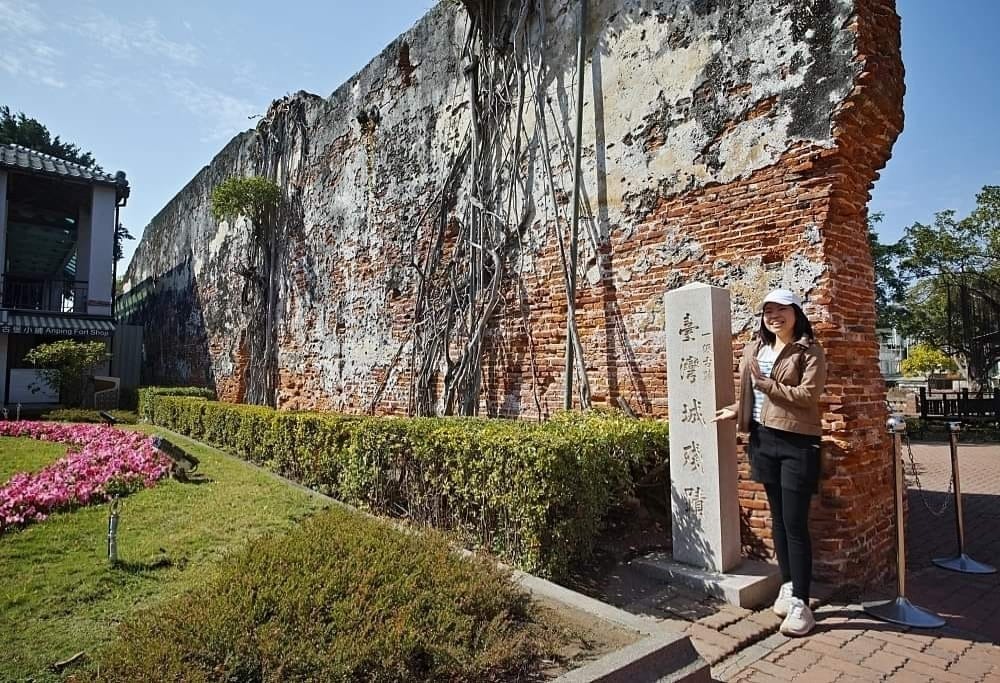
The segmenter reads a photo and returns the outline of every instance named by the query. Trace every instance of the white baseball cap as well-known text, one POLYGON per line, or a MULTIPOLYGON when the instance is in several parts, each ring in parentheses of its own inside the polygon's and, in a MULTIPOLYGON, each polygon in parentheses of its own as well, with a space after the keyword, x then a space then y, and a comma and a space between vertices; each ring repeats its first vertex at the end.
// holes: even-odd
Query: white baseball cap
POLYGON ((776 303, 782 305, 794 305, 800 308, 802 307, 802 302, 800 297, 790 290, 786 289, 775 289, 765 296, 761 304, 761 310, 767 302, 776 303))

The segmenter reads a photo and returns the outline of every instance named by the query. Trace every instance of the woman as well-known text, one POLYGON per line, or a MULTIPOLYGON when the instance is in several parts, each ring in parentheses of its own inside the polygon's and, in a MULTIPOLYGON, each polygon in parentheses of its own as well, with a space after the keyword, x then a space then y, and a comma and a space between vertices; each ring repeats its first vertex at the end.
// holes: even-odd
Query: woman
POLYGON ((752 479, 764 485, 772 516, 772 535, 783 583, 773 607, 775 613, 784 618, 780 631, 787 636, 804 636, 813 629, 815 620, 808 605, 812 570, 812 551, 807 519, 812 495, 817 492, 820 469, 821 417, 819 403, 826 376, 825 356, 802 309, 800 298, 788 289, 778 289, 769 293, 762 302, 762 319, 758 333, 745 347, 739 370, 739 389, 737 402, 716 412, 715 420, 736 419, 739 431, 750 433, 749 453, 752 479))

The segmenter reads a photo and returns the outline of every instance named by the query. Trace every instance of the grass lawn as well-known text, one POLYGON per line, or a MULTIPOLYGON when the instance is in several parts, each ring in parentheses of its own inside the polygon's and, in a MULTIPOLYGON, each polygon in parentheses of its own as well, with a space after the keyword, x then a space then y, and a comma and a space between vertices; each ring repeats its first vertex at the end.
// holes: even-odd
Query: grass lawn
MULTIPOLYGON (((113 626, 133 612, 189 590, 201 580, 205 571, 226 553, 267 532, 286 528, 328 504, 322 499, 192 441, 171 436, 198 457, 204 482, 183 484, 168 479, 151 489, 134 494, 123 500, 118 541, 120 567, 111 569, 106 560, 107 504, 55 515, 20 531, 0 536, 0 681, 58 681, 61 677, 46 668, 81 651, 90 652, 113 636, 113 626)), ((36 470, 62 455, 66 446, 33 440, 0 438, 0 481, 17 471, 36 470)), ((156 428, 141 428, 155 434, 156 428)))
POLYGON ((9 480, 12 475, 22 472, 34 472, 39 470, 63 456, 68 448, 65 444, 40 441, 35 439, 25 438, 0 437, 0 485, 9 480))

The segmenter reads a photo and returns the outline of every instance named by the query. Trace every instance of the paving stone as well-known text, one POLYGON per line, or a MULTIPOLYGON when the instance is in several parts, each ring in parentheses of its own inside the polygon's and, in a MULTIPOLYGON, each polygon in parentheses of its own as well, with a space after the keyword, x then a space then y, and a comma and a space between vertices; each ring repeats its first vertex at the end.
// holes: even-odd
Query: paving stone
POLYGON ((809 681, 809 683, 833 683, 841 677, 841 672, 834 669, 825 668, 822 663, 802 673, 796 680, 809 681))
POLYGON ((749 619, 743 619, 722 629, 722 633, 735 639, 741 646, 755 642, 761 639, 768 633, 768 629, 754 621, 749 619))
POLYGON ((969 680, 980 680, 988 674, 989 674, 999 660, 995 659, 991 661, 985 658, 979 657, 974 654, 968 654, 960 657, 958 661, 948 666, 946 670, 950 673, 952 673, 964 676, 969 680))
POLYGON ((762 627, 771 630, 776 630, 780 625, 782 621, 782 618, 777 616, 771 609, 766 609, 751 614, 748 618, 762 627))
POLYGON ((697 620, 697 622, 710 628, 717 630, 721 630, 730 625, 739 622, 743 617, 724 611, 720 611, 697 620))
POLYGON ((860 666, 880 672, 888 674, 903 666, 908 661, 906 657, 896 654, 883 651, 878 651, 860 661, 860 666))
POLYGON ((776 663, 799 672, 804 672, 817 664, 823 655, 816 653, 810 652, 804 648, 799 648, 776 660, 776 663))
MULTIPOLYGON (((770 664, 798 672, 794 680, 811 681, 831 670, 840 672, 837 682, 890 680, 907 682, 938 681, 950 683, 1000 680, 1000 634, 1000 574, 969 577, 943 572, 935 567, 915 572, 908 584, 908 594, 916 604, 944 615, 949 625, 935 630, 910 629, 867 617, 859 604, 831 603, 817 610, 817 631, 811 637, 781 641, 765 639, 757 645, 767 644, 771 652, 744 670, 760 672, 770 664)), ((926 566, 942 541, 952 538, 954 517, 932 518, 911 495, 908 531, 908 557, 911 566, 926 566)), ((963 488, 995 501, 1000 494, 1000 446, 992 444, 963 461, 963 488)), ((928 490, 946 491, 949 457, 947 445, 913 447, 919 465, 933 465, 922 479, 928 490)), ((980 547, 996 547, 1000 557, 1000 525, 994 520, 980 529, 976 541, 980 547)), ((894 591, 892 585, 871 590, 863 599, 887 599, 894 591)), ((735 671, 729 680, 738 679, 745 672, 735 671)), ((760 619, 763 611, 750 616, 751 621, 760 619)))
POLYGON ((908 663, 906 666, 906 671, 930 676, 936 683, 968 683, 969 679, 963 675, 942 670, 935 667, 926 666, 921 663, 908 663))
POLYGON ((755 663, 750 669, 769 675, 775 680, 788 681, 792 681, 800 672, 771 662, 761 660, 755 663))

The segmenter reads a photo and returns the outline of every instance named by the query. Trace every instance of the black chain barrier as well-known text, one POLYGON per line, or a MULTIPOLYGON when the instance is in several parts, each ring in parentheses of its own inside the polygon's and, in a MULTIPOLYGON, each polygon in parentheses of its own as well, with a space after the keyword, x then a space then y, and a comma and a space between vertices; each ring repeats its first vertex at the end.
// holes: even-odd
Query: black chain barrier
POLYGON ((920 496, 921 501, 929 513, 936 517, 942 516, 952 504, 954 484, 955 481, 953 469, 951 474, 947 494, 943 503, 940 508, 936 510, 928 503, 927 496, 920 480, 918 469, 913 453, 908 433, 904 432, 901 436, 906 447, 908 459, 910 463, 911 472, 920 496))

